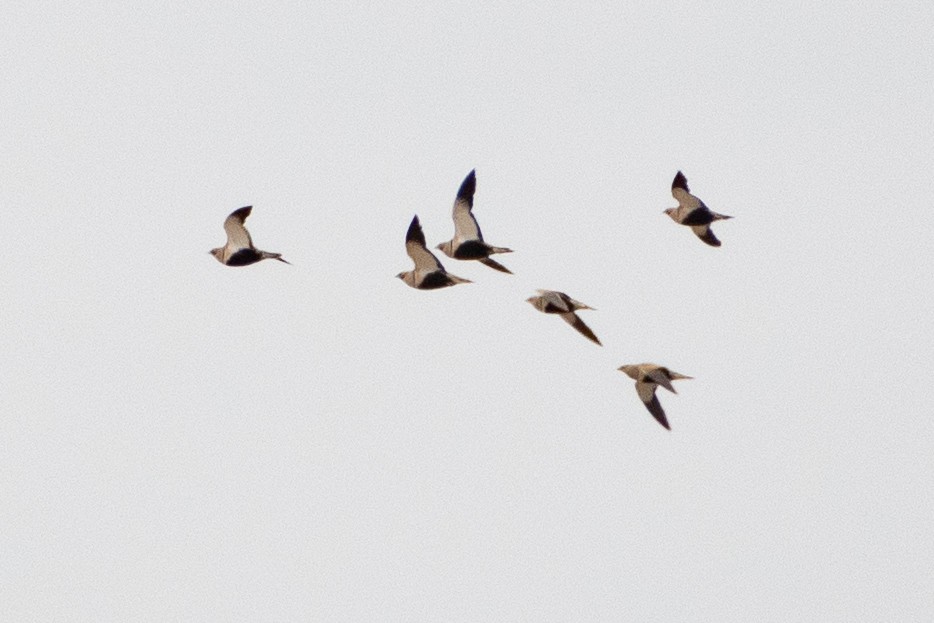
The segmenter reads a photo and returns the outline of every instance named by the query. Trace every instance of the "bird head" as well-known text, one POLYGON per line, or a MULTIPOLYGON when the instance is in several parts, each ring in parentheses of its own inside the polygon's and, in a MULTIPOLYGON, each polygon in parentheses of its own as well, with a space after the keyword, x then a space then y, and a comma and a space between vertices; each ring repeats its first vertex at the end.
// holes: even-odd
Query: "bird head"
POLYGON ((403 282, 412 287, 416 287, 415 278, 415 271, 404 271, 396 275, 396 278, 401 279, 403 282))
POLYGON ((435 248, 443 252, 447 257, 453 257, 453 245, 452 241, 449 241, 438 244, 435 248))
POLYGON ((634 365, 624 365, 618 368, 618 370, 625 373, 631 378, 636 379, 639 375, 638 366, 634 365))

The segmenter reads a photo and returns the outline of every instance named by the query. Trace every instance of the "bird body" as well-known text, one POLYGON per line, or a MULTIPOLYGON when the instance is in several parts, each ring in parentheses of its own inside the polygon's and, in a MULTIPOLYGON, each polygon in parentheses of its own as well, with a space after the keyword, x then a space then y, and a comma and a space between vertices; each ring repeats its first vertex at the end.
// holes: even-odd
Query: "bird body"
POLYGON ((498 271, 512 274, 510 270, 489 257, 494 254, 513 252, 509 248, 491 246, 484 241, 480 228, 472 212, 473 202, 476 186, 475 170, 472 170, 464 180, 459 189, 453 206, 452 215, 455 226, 454 238, 435 247, 449 257, 461 260, 476 260, 498 271))
POLYGON ((601 342, 587 325, 576 315, 575 310, 593 310, 595 309, 574 299, 562 292, 538 289, 539 295, 525 299, 534 307, 545 314, 557 314, 580 333, 595 343, 602 346, 601 342))
POLYGON ((721 243, 710 228, 710 224, 718 220, 734 218, 731 216, 715 213, 706 206, 703 201, 690 193, 686 178, 681 171, 678 171, 672 183, 672 195, 679 203, 678 207, 665 209, 665 212, 677 223, 690 227, 695 234, 708 245, 718 247, 721 243))
POLYGON ((407 231, 406 238, 406 252, 413 261, 415 266, 415 270, 398 273, 397 277, 404 281, 409 286, 417 289, 428 290, 443 288, 463 283, 470 283, 470 281, 448 273, 434 255, 427 248, 425 238, 417 215, 415 215, 407 231))
POLYGON ((244 224, 247 217, 251 214, 252 206, 245 206, 234 211, 225 219, 224 228, 228 238, 225 246, 213 249, 209 252, 222 264, 235 267, 251 265, 265 259, 274 259, 287 264, 291 264, 282 258, 280 253, 263 251, 255 248, 250 235, 244 224))
POLYGON ((665 428, 671 430, 665 413, 656 395, 656 390, 659 385, 673 393, 677 393, 670 381, 693 378, 672 371, 665 367, 650 363, 623 365, 618 369, 634 380, 638 396, 653 417, 665 428))

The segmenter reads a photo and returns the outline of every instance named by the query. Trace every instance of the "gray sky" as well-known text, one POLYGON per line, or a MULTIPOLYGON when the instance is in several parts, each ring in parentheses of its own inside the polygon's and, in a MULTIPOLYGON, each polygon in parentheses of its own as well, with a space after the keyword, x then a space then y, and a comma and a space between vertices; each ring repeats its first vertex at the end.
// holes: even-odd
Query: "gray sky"
POLYGON ((0 335, 0 598, 9 621, 324 620, 929 621, 934 613, 934 401, 929 378, 934 351, 930 180, 934 169, 934 4, 904 1, 762 6, 754 3, 654 3, 643 9, 606 5, 445 3, 434 6, 195 5, 165 9, 120 3, 13 3, 0 24, 3 123, 0 127, 0 220, 5 238, 0 335), (411 267, 402 240, 416 212, 432 245, 452 237, 451 204, 463 176, 477 168, 475 213, 489 242, 517 251, 501 258, 516 276, 450 259, 445 266, 476 283, 434 292, 414 291, 392 276, 411 267), (712 250, 663 215, 678 168, 710 208, 737 217, 714 227, 724 247, 712 250), (227 269, 206 253, 225 240, 221 222, 232 209, 251 204, 253 240, 293 261, 227 269), (674 431, 652 421, 619 364, 654 361, 695 378, 660 396, 674 431), (598 309, 583 316, 605 345, 602 349, 523 302, 537 288, 560 289, 598 309))

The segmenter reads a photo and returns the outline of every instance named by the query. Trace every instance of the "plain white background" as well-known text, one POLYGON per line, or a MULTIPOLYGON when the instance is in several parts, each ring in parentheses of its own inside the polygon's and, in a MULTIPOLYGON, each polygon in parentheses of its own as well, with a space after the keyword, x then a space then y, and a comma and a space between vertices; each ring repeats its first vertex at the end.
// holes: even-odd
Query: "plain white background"
POLYGON ((635 9, 614 3, 372 5, 256 4, 13 3, 0 23, 0 219, 4 243, 0 277, 0 618, 11 621, 358 620, 928 621, 934 614, 934 403, 929 381, 934 351, 930 180, 934 169, 934 9, 928 1, 833 4, 663 3, 635 9), (432 245, 450 238, 453 194, 470 169, 477 168, 476 215, 489 242, 516 250, 500 259, 516 276, 449 259, 446 267, 476 283, 434 292, 414 291, 392 276, 411 267, 402 240, 416 212, 432 245), (677 169, 711 208, 737 217, 714 227, 724 246, 710 249, 663 214, 677 169), (227 269, 206 253, 225 241, 221 222, 232 209, 251 203, 253 241, 293 261, 227 269), (650 418, 618 365, 652 360, 695 378, 660 396, 673 428, 669 434, 650 418), (601 349, 523 301, 538 288, 559 289, 598 309, 581 315, 606 345, 601 349))

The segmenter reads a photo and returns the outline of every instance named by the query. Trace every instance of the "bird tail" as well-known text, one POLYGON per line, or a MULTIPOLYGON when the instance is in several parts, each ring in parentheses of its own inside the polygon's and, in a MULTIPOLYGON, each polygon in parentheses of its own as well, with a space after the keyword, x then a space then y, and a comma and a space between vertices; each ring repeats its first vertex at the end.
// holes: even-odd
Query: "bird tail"
POLYGON ((569 297, 568 298, 571 305, 574 310, 589 310, 596 311, 596 309, 588 305, 569 297))
POLYGON ((274 259, 287 264, 291 265, 291 263, 283 259, 281 253, 263 251, 262 253, 263 259, 274 259))
POLYGON ((733 218, 733 216, 716 213, 712 212, 713 218, 714 221, 719 220, 725 220, 733 218))
POLYGON ((500 247, 496 247, 490 246, 487 250, 489 254, 512 253, 512 249, 500 247))
POLYGON ((693 377, 680 374, 669 370, 667 378, 664 374, 651 374, 650 378, 669 391, 677 395, 677 391, 671 383, 671 381, 686 379, 693 379, 693 377))

